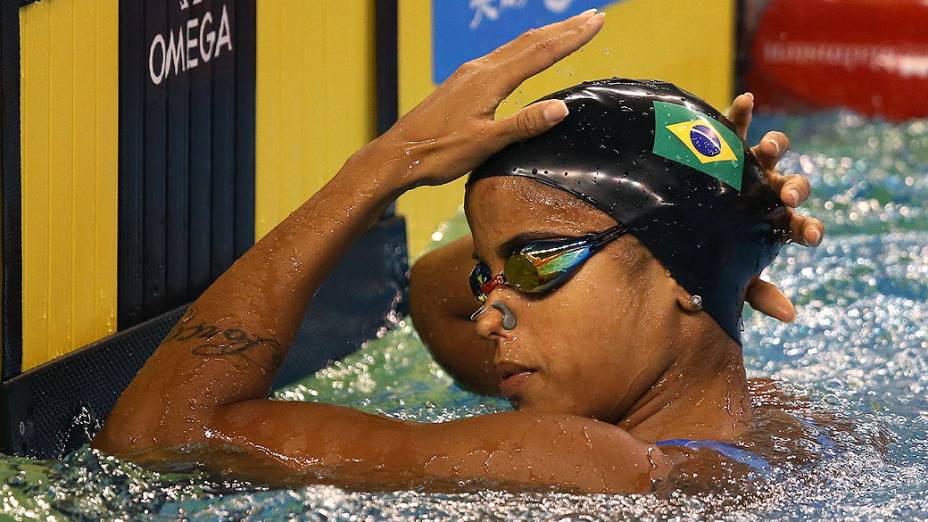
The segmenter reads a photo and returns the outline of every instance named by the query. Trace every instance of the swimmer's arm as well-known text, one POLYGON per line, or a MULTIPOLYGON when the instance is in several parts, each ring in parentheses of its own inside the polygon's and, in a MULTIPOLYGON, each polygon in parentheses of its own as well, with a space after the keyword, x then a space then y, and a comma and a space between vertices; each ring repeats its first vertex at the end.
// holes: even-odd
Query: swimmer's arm
POLYGON ((213 470, 272 484, 330 483, 354 487, 460 489, 462 485, 469 488, 542 489, 551 488, 589 493, 602 492, 621 493, 650 491, 652 480, 665 477, 671 464, 661 451, 610 424, 568 415, 542 415, 520 412, 487 415, 438 424, 422 424, 400 421, 331 405, 258 400, 221 407, 210 423, 211 445, 198 460, 211 462, 213 470))
POLYGON ((551 66, 589 41, 601 28, 605 18, 593 10, 529 32, 487 55, 462 65, 452 76, 383 135, 354 154, 337 174, 320 190, 244 254, 203 293, 164 340, 117 401, 93 445, 105 451, 124 455, 189 446, 210 441, 207 427, 222 407, 266 397, 314 292, 354 240, 364 233, 400 193, 422 185, 440 185, 457 179, 507 145, 545 132, 564 118, 568 110, 563 101, 550 100, 533 103, 507 118, 495 120, 495 107, 523 81, 551 66))
POLYGON ((374 223, 388 205, 406 188, 398 179, 402 178, 386 166, 395 151, 376 140, 351 157, 330 182, 252 247, 225 272, 190 307, 120 397, 92 445, 109 453, 126 454, 159 448, 176 447, 205 440, 207 424, 220 406, 266 397, 304 315, 313 294, 352 242, 374 223))
POLYGON ((452 375, 461 386, 484 395, 497 395, 499 376, 493 362, 496 347, 493 341, 480 337, 469 317, 479 306, 469 287, 468 277, 474 266, 472 236, 467 236, 426 254, 413 265, 410 274, 410 314, 417 331, 435 359, 452 375))

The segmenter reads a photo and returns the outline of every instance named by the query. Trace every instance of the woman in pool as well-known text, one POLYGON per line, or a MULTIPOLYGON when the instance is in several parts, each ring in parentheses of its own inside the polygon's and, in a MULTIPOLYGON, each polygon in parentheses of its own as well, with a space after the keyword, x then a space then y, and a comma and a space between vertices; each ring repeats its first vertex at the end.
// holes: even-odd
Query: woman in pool
MULTIPOLYGON (((739 344, 713 303, 702 303, 672 277, 644 243, 647 234, 627 223, 632 233, 625 233, 613 216, 555 186, 528 177, 500 176, 483 163, 508 145, 540 135, 568 117, 568 105, 557 99, 534 103, 508 119, 493 121, 496 105, 525 79, 543 70, 588 42, 602 26, 603 15, 589 12, 529 33, 480 59, 467 64, 385 134, 356 153, 325 187, 247 252, 195 302, 122 395, 93 444, 98 449, 144 463, 199 462, 213 471, 271 483, 325 482, 360 487, 463 487, 552 488, 589 492, 645 492, 687 458, 682 441, 732 440, 750 429, 752 416, 739 344), (414 317, 439 359, 472 386, 487 391, 502 390, 517 407, 517 411, 433 424, 404 422, 333 405, 266 400, 269 389, 314 291, 348 247, 398 195, 417 186, 447 183, 478 167, 467 192, 466 209, 474 238, 428 256, 413 272, 414 317), (498 278, 511 254, 539 237, 587 239, 595 255, 551 281, 536 281, 509 268, 498 278), (472 294, 466 279, 474 267, 473 255, 480 261, 472 294), (466 319, 478 308, 474 296, 486 301, 473 324, 466 319)), ((778 212, 794 241, 816 243, 822 235, 821 223, 789 213, 776 203, 757 210, 759 217, 778 212)), ((809 194, 806 180, 773 174, 778 149, 757 152, 787 204, 796 206, 809 194)), ((775 316, 791 320, 792 308, 774 287, 756 280, 748 290, 749 302, 775 316)), ((732 115, 742 134, 750 114, 750 98, 738 97, 732 115)), ((766 146, 786 150, 785 138, 776 134, 766 146)), ((705 147, 720 146, 709 128, 708 132, 705 147)))

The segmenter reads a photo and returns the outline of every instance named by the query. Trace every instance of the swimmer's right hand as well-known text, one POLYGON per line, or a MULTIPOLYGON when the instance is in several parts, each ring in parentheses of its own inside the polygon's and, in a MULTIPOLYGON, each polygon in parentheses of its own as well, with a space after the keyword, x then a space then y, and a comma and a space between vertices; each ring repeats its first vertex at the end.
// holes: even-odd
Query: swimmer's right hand
POLYGON ((562 100, 541 101, 524 108, 511 117, 497 120, 493 116, 499 104, 525 80, 543 71, 583 46, 597 34, 604 22, 604 14, 591 10, 566 20, 526 32, 514 40, 484 56, 465 63, 427 98, 411 111, 398 120, 394 126, 370 145, 384 164, 392 164, 401 178, 397 180, 403 190, 422 185, 440 185, 461 177, 495 153, 511 143, 528 139, 553 127, 567 115, 568 108, 562 100))

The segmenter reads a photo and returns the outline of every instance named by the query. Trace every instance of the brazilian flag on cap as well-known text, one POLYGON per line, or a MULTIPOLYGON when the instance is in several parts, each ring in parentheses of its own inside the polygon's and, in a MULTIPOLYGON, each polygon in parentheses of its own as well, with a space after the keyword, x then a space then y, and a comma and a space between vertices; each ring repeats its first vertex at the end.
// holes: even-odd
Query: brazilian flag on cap
POLYGON ((693 168, 717 179, 739 191, 741 190, 744 155, 742 142, 736 134, 723 124, 707 115, 676 104, 654 101, 655 127, 653 153, 660 156, 693 168))

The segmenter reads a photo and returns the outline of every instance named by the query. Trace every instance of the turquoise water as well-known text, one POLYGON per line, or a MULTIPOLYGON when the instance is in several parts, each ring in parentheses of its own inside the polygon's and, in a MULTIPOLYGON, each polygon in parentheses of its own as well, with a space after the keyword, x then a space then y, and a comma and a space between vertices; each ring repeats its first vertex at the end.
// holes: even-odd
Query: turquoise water
MULTIPOLYGON (((808 174, 816 193, 805 210, 827 222, 827 241, 816 250, 790 246, 779 258, 768 274, 799 305, 799 319, 788 326, 750 312, 746 317, 745 353, 749 376, 777 378, 791 395, 805 398, 794 415, 832 419, 828 434, 835 446, 824 445, 813 429, 794 441, 779 432, 776 420, 761 407, 758 420, 776 470, 770 477, 721 482, 709 491, 663 490, 654 495, 596 495, 484 493, 432 494, 410 491, 385 493, 351 492, 332 487, 275 490, 198 475, 159 474, 83 449, 55 462, 0 457, 2 512, 19 519, 139 518, 208 520, 273 519, 363 520, 368 518, 482 520, 488 519, 589 520, 624 518, 756 518, 911 519, 928 517, 928 317, 928 123, 886 124, 842 113, 807 118, 766 116, 754 119, 755 140, 764 129, 779 128, 791 135, 794 147, 781 166, 808 174), (792 459, 799 454, 817 455, 815 459, 792 459)), ((276 394, 281 399, 330 401, 402 418, 435 421, 508 409, 506 402, 477 397, 457 388, 428 355, 408 321, 403 321, 350 357, 276 394)), ((432 236, 444 242, 465 232, 459 215, 432 236)))

